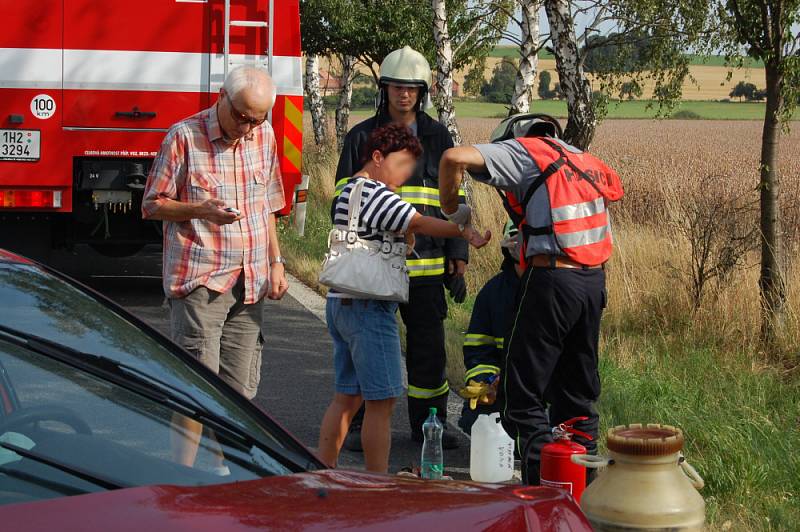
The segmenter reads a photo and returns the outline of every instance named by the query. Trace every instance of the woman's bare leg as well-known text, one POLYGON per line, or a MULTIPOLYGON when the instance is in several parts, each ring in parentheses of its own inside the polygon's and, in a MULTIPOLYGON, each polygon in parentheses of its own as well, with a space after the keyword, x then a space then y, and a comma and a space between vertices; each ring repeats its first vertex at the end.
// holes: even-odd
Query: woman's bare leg
POLYGON ((330 467, 336 467, 338 456, 347 433, 351 420, 361 405, 363 398, 359 395, 349 395, 336 393, 323 418, 321 426, 318 448, 318 454, 322 461, 330 467))
POLYGON ((362 427, 362 443, 365 459, 365 466, 368 471, 383 473, 387 473, 391 443, 391 420, 396 398, 372 401, 367 400, 364 421, 362 427))

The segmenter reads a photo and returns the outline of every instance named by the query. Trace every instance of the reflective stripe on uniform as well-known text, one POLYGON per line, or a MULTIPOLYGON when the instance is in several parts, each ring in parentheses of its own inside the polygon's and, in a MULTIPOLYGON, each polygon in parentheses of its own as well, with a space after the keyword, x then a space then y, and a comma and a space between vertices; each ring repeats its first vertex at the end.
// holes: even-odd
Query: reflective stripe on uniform
POLYGON ((409 271, 409 277, 435 276, 444 275, 445 271, 445 257, 439 257, 437 258, 411 259, 407 259, 406 264, 409 271))
POLYGON ((605 212, 605 199, 601 197, 594 200, 586 202, 563 206, 551 209, 553 222, 557 222, 587 218, 605 212))
POLYGON ((422 399, 429 399, 449 393, 449 384, 446 380, 443 385, 436 389, 429 389, 417 387, 409 384, 408 389, 408 396, 413 398, 422 399))
POLYGON ((350 180, 350 178, 343 178, 338 181, 335 186, 335 192, 334 197, 338 197, 341 193, 345 187, 346 185, 350 180))
MULTIPOLYGON (((430 187, 418 186, 402 186, 395 191, 406 202, 416 205, 425 205, 440 208, 439 189, 430 187)), ((465 196, 464 189, 459 189, 459 196, 465 196)))
MULTIPOLYGON (((395 193, 399 195, 406 202, 417 205, 427 205, 436 207, 440 207, 439 190, 436 188, 420 186, 403 186, 396 189, 395 193)), ((339 195, 351 178, 343 178, 338 181, 335 186, 335 198, 339 195)), ((465 190, 459 189, 459 196, 465 197, 465 190)))
POLYGON ((478 375, 483 374, 489 373, 493 375, 496 375, 500 373, 500 368, 496 366, 490 365, 486 365, 482 364, 474 367, 468 370, 465 375, 465 382, 467 382, 474 377, 478 375))
POLYGON ((586 230, 559 234, 557 236, 558 241, 562 248, 570 248, 589 245, 601 242, 608 237, 608 225, 603 225, 603 226, 586 230))
POLYGON ((469 333, 465 335, 464 346, 476 346, 491 345, 496 346, 498 349, 502 349, 504 344, 504 339, 500 337, 496 337, 480 334, 469 333))

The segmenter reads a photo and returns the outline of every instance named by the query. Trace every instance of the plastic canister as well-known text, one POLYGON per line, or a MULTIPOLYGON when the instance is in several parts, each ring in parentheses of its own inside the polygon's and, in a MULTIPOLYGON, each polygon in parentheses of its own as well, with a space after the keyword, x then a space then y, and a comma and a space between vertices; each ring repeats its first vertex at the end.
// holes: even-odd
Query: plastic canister
POLYGON ((493 413, 489 415, 480 414, 471 429, 470 464, 470 475, 473 481, 492 483, 512 480, 514 469, 514 440, 506 433, 501 424, 499 413, 493 413))
POLYGON ((584 491, 580 505, 596 531, 648 530, 697 531, 704 529, 705 515, 705 502, 698 492, 705 484, 695 469, 687 463, 681 452, 684 442, 682 430, 671 426, 656 424, 632 424, 609 429, 607 436, 608 458, 579 454, 572 457, 573 462, 589 467, 606 467, 584 491))

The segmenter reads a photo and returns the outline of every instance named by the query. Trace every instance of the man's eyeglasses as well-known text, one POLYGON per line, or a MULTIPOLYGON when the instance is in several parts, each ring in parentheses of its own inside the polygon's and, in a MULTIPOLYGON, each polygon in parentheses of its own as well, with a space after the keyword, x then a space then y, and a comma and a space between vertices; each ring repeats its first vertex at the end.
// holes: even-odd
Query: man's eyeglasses
POLYGON ((262 118, 258 119, 253 119, 241 112, 236 109, 230 96, 226 94, 226 96, 229 102, 230 109, 230 113, 232 117, 238 124, 243 125, 247 124, 253 127, 257 127, 266 121, 268 115, 266 115, 262 118))

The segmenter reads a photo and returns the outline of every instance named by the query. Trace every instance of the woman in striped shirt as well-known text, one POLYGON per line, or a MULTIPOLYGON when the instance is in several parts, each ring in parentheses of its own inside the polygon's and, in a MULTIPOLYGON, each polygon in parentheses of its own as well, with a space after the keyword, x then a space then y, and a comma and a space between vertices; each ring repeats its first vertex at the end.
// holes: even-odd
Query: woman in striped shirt
MULTIPOLYGON (((365 400, 366 410, 362 430, 362 441, 367 471, 387 472, 391 438, 391 420, 394 404, 403 391, 400 339, 395 314, 399 305, 395 302, 373 299, 361 299, 332 290, 328 295, 326 310, 328 329, 333 339, 336 393, 323 418, 319 443, 319 456, 334 468, 351 419, 365 400)), ((413 234, 418 233, 441 238, 464 238, 477 248, 488 243, 491 234, 481 235, 469 226, 459 226, 450 222, 419 214, 414 207, 394 193, 411 175, 422 150, 419 140, 408 128, 398 124, 391 124, 373 131, 365 145, 362 168, 346 185, 332 206, 332 220, 337 229, 347 230, 348 224, 348 200, 355 183, 364 179, 358 230, 361 239, 382 240, 384 232, 393 232, 397 241, 413 242, 413 234)))

